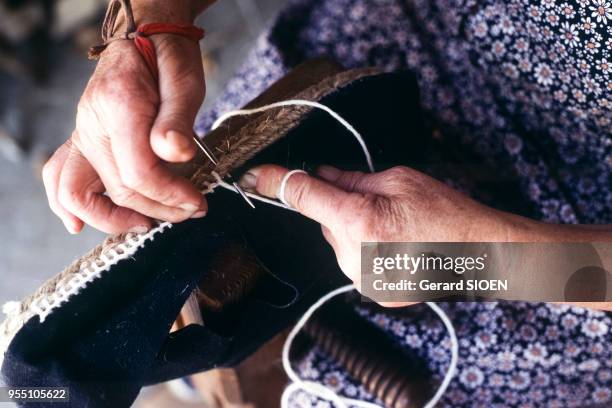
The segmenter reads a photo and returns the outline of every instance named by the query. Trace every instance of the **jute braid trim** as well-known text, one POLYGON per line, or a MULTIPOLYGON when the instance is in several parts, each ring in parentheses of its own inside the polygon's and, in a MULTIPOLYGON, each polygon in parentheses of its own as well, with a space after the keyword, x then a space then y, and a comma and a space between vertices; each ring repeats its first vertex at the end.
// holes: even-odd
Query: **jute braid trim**
MULTIPOLYGON (((42 323, 50 313, 118 262, 132 256, 150 240, 167 229, 173 227, 171 223, 163 222, 145 234, 127 233, 109 237, 101 244, 77 260, 57 275, 43 284, 37 291, 20 302, 9 302, 2 308, 7 317, 0 327, 0 364, 9 345, 15 335, 28 320, 37 315, 42 323)), ((217 152, 218 164, 214 166, 208 162, 196 169, 190 179, 204 194, 212 193, 216 186, 213 171, 222 176, 239 167, 259 152, 281 138, 291 129, 297 125, 312 108, 306 107, 283 107, 276 110, 260 114, 230 135, 220 146, 226 147, 217 152)), ((345 71, 327 78, 312 86, 296 94, 291 98, 317 101, 355 80, 380 73, 377 67, 345 71)))
POLYGON ((129 233, 111 237, 78 260, 74 262, 66 269, 47 282, 32 295, 20 302, 10 302, 4 305, 3 311, 8 316, 0 326, 0 365, 12 338, 31 317, 38 316, 41 322, 55 309, 93 281, 119 261, 132 256, 158 233, 172 227, 170 223, 164 222, 144 234, 129 233))
MULTIPOLYGON (((301 121, 305 114, 309 113, 313 108, 301 107, 284 107, 261 114, 243 126, 234 133, 229 135, 222 145, 229 147, 218 154, 219 162, 216 167, 203 166, 196 171, 192 178, 193 183, 203 189, 213 186, 215 179, 210 172, 214 171, 223 176, 232 170, 241 166, 265 148, 281 138, 301 121)), ((333 76, 324 79, 316 85, 310 87, 290 98, 318 101, 351 82, 361 78, 381 73, 379 68, 365 68, 345 71, 333 76)))

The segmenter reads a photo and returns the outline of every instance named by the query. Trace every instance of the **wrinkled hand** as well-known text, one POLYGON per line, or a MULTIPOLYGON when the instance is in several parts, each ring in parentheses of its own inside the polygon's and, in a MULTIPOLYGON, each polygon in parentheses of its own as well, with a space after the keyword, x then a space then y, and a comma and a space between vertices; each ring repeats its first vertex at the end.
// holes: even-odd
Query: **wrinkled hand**
MULTIPOLYGON (((360 279, 360 247, 362 242, 382 242, 386 241, 409 242, 506 241, 512 224, 504 213, 485 206, 440 182, 420 172, 404 167, 398 167, 379 173, 346 172, 324 165, 317 172, 318 178, 300 173, 293 174, 286 183, 285 198, 299 212, 321 224, 324 237, 334 249, 339 265, 345 274, 359 287, 360 279)), ((252 169, 243 176, 240 183, 244 188, 253 189, 268 197, 278 197, 282 179, 288 170, 277 165, 264 165, 252 169)))
POLYGON ((99 63, 79 103, 75 129, 68 141, 57 150, 43 169, 43 178, 50 206, 71 233, 78 233, 86 223, 107 233, 117 233, 126 231, 143 232, 151 227, 154 219, 176 222, 205 215, 207 207, 206 202, 194 186, 185 179, 173 174, 165 167, 164 162, 182 162, 191 159, 196 151, 192 139, 192 127, 195 116, 204 96, 205 88, 199 46, 191 40, 172 35, 157 35, 152 37, 158 55, 159 85, 155 83, 142 58, 131 41, 112 42, 102 55, 99 63))

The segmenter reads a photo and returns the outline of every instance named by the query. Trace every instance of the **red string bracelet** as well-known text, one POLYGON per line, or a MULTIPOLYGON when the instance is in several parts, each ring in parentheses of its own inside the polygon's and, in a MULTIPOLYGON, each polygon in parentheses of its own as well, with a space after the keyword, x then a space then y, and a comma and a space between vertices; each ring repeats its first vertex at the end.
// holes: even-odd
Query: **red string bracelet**
POLYGON ((103 44, 91 48, 89 52, 89 58, 97 58, 106 48, 108 44, 116 40, 133 40, 137 49, 142 56, 151 74, 157 83, 159 76, 155 46, 149 37, 156 34, 172 34, 182 36, 190 39, 198 43, 204 36, 204 30, 191 24, 183 23, 154 23, 142 24, 136 28, 130 0, 111 0, 102 27, 102 34, 103 44), (115 23, 118 14, 122 9, 127 23, 127 29, 125 33, 119 36, 115 36, 115 23))
POLYGON ((200 41, 204 36, 204 30, 190 24, 183 24, 179 23, 175 24, 165 23, 150 23, 141 25, 135 31, 134 42, 136 47, 144 59, 148 67, 156 82, 158 81, 159 76, 156 53, 154 45, 149 36, 157 34, 173 34, 182 36, 190 39, 196 42, 200 41))

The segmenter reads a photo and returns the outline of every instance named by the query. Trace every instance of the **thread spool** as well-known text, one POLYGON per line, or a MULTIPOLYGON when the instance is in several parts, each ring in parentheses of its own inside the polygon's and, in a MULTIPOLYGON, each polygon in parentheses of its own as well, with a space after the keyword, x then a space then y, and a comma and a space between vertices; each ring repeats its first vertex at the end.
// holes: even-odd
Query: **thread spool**
POLYGON ((428 381, 421 379, 426 377, 420 364, 398 353, 390 353, 398 348, 380 331, 358 317, 344 305, 338 307, 337 302, 334 308, 325 307, 312 318, 304 327, 304 331, 320 349, 326 353, 354 379, 361 383, 368 392, 384 403, 386 408, 421 408, 432 394, 428 381))
POLYGON ((265 270, 251 249, 245 243, 229 242, 212 261, 210 270, 198 284, 196 292, 196 298, 203 314, 209 312, 218 313, 228 306, 236 304, 251 292, 264 274, 265 270))

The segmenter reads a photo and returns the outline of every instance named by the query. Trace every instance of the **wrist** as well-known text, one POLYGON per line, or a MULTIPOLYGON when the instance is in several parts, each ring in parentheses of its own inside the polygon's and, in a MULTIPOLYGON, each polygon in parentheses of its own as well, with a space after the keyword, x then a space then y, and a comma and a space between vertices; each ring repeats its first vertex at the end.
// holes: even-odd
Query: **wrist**
MULTIPOLYGON (((132 0, 132 8, 136 25, 151 23, 183 23, 192 24, 198 15, 215 0, 174 0, 170 2, 165 0, 132 0)), ((122 17, 120 22, 121 28, 125 28, 125 22, 122 17)))
POLYGON ((528 242, 537 241, 540 234, 538 223, 530 219, 510 213, 490 208, 487 208, 483 213, 482 221, 474 225, 471 231, 470 241, 510 242, 528 242))
POLYGON ((505 229, 508 242, 612 242, 612 227, 608 225, 592 225, 558 224, 539 221, 508 213, 503 213, 503 222, 505 229))
POLYGON ((514 214, 504 212, 500 212, 501 216, 501 221, 504 239, 505 242, 537 242, 542 240, 542 232, 540 227, 540 223, 525 217, 514 214))

